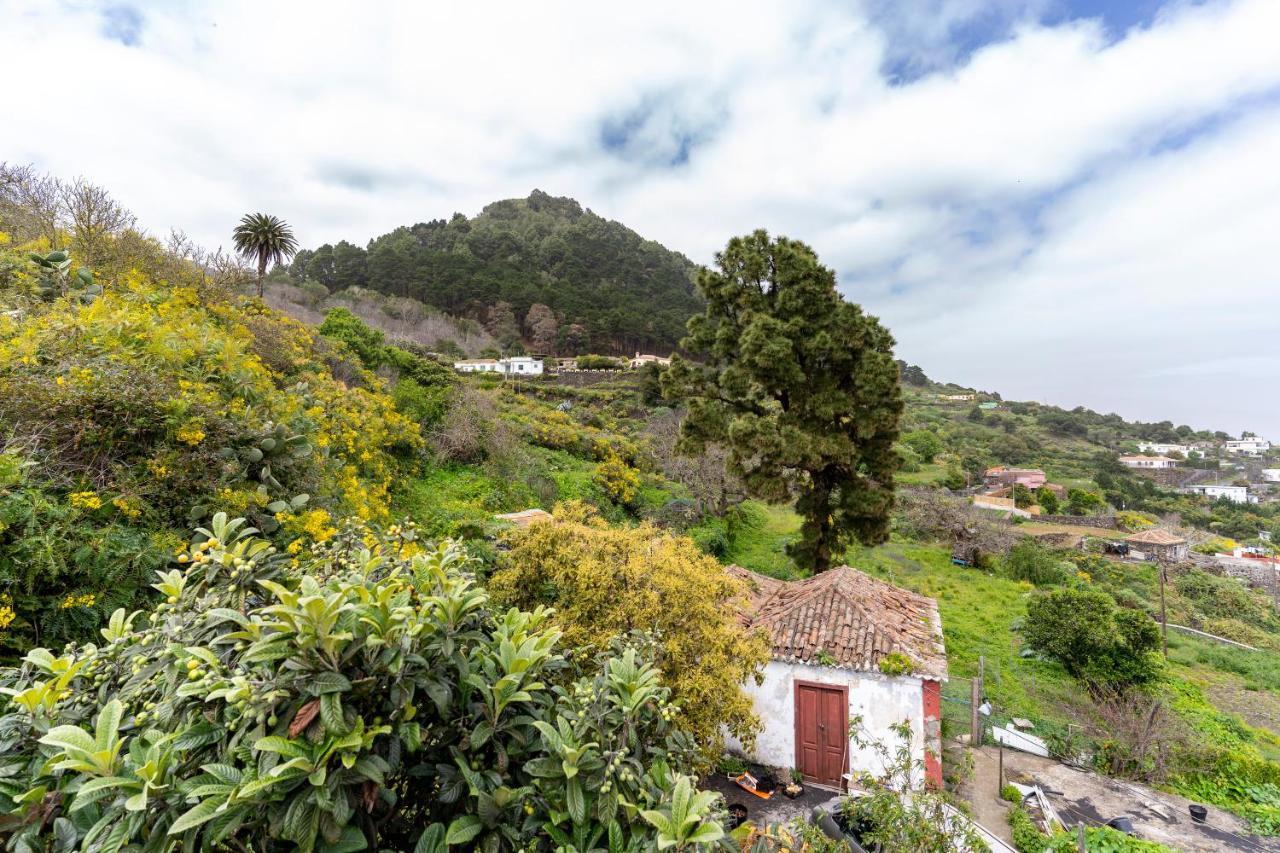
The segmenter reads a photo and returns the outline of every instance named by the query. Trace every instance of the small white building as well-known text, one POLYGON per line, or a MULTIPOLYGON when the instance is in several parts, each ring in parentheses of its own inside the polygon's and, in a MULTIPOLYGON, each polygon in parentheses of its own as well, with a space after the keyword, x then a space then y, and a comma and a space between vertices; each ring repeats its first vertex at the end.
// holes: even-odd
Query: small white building
MULTIPOLYGON (((753 752, 746 756, 769 767, 798 769, 809 783, 839 788, 843 776, 852 771, 883 772, 878 755, 872 749, 860 749, 849 737, 850 721, 860 717, 863 734, 896 750, 898 742, 890 727, 906 722, 910 725, 912 756, 925 766, 925 783, 941 786, 941 683, 948 677, 939 611, 935 600, 894 586, 845 566, 797 582, 778 581, 735 566, 727 570, 748 585, 748 599, 740 617, 745 629, 764 631, 771 644, 772 660, 766 665, 763 683, 744 686, 763 725, 753 752)), ((728 736, 726 745, 731 751, 746 754, 741 743, 728 736)))
POLYGON ((1197 484, 1184 489, 1186 493, 1203 495, 1213 500, 1224 498, 1232 502, 1244 504, 1258 502, 1257 497, 1249 494, 1247 487, 1227 484, 1197 484))
POLYGON ((1137 456, 1125 455, 1119 457, 1119 462, 1127 468, 1138 469, 1169 469, 1177 467, 1177 461, 1164 456, 1151 456, 1141 455, 1137 456))
POLYGON ((1174 452, 1180 453, 1185 457, 1190 453, 1192 449, 1189 445, 1169 443, 1143 442, 1139 442, 1138 447, 1139 451, 1144 454, 1163 455, 1174 452))
POLYGON ((634 358, 630 359, 628 363, 631 369, 638 369, 650 364, 655 364, 659 366, 669 366, 672 358, 649 354, 643 354, 637 351, 634 358))
POLYGON ((1264 482, 1271 482, 1280 483, 1280 468, 1270 468, 1264 469, 1261 472, 1264 482))
POLYGON ((1267 452, 1271 449, 1271 443, 1267 440, 1255 436, 1238 440, 1229 440, 1225 442, 1224 449, 1227 453, 1254 456, 1267 452))
POLYGON ((540 359, 524 356, 515 357, 499 359, 468 359, 455 362, 453 367, 460 372, 494 372, 507 375, 542 375, 544 366, 540 359))
POLYGON ((946 401, 959 402, 972 401, 976 400, 976 393, 964 393, 962 394, 939 394, 938 399, 946 401))

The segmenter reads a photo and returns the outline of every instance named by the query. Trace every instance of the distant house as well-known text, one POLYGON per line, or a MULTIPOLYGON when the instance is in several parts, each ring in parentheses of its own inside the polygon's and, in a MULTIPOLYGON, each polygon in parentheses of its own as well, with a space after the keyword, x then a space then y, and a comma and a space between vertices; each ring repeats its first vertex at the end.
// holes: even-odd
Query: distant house
POLYGON ((1046 475, 1041 469, 1012 468, 1004 466, 996 466, 987 469, 984 474, 984 481, 988 487, 1003 486, 1008 486, 1017 484, 1033 490, 1038 489, 1046 484, 1046 475))
POLYGON ((462 372, 499 372, 499 361, 495 359, 466 359, 454 363, 455 370, 462 372))
POLYGON ((454 369, 460 372, 494 372, 507 375, 541 375, 544 369, 543 360, 523 356, 498 359, 470 359, 454 362, 454 369))
POLYGON ((1125 541, 1133 548, 1153 558, 1178 560, 1185 559, 1188 554, 1188 545, 1187 540, 1168 531, 1156 528, 1152 528, 1126 537, 1125 541))
POLYGON ((1169 469, 1177 467, 1177 461, 1164 456, 1150 456, 1142 455, 1136 456, 1124 455, 1119 457, 1119 462, 1127 468, 1152 470, 1156 469, 1169 469))
POLYGON ((999 404, 993 401, 987 401, 978 404, 978 408, 982 410, 996 410, 999 406, 999 404))
POLYGON ((1139 452, 1145 454, 1164 455, 1175 452, 1182 454, 1185 458, 1193 448, 1189 445, 1171 443, 1139 442, 1138 445, 1139 452))
POLYGON ((972 393, 966 393, 964 394, 942 394, 938 395, 940 400, 957 402, 972 401, 976 400, 976 394, 972 393))
POLYGON ((650 364, 655 364, 661 366, 668 366, 671 362, 671 358, 648 354, 642 354, 637 351, 635 357, 629 360, 628 364, 631 369, 638 369, 650 364))
POLYGON ((1280 468, 1269 468, 1267 469, 1263 469, 1261 473, 1264 481, 1267 482, 1280 482, 1280 468))
POLYGON ((1227 484, 1196 484, 1183 489, 1184 493, 1204 495, 1212 500, 1223 498, 1235 503, 1245 504, 1258 502, 1257 497, 1249 494, 1247 487, 1227 484))
MULTIPOLYGON (((846 772, 883 770, 873 749, 860 749, 848 737, 849 720, 857 716, 871 738, 896 746, 891 727, 908 721, 911 732, 910 754, 925 767, 925 782, 941 786, 941 683, 948 678, 939 611, 935 600, 894 586, 845 566, 800 581, 784 582, 734 566, 727 570, 748 585, 748 596, 739 618, 745 629, 762 631, 770 641, 772 660, 766 665, 763 683, 744 685, 764 726, 749 757, 769 767, 797 768, 810 783, 837 788, 846 772)), ((741 743, 729 737, 726 745, 735 752, 746 753, 741 743)))
POLYGON ((1224 443, 1224 449, 1227 453, 1234 454, 1256 456, 1269 451, 1272 445, 1268 440, 1256 437, 1251 437, 1238 440, 1229 440, 1224 443))

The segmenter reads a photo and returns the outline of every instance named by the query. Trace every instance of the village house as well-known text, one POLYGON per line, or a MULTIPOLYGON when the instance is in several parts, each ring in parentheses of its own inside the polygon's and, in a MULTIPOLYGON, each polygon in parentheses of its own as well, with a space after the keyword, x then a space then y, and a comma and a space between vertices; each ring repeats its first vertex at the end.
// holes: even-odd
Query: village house
POLYGON ((972 393, 967 393, 965 394, 939 394, 938 397, 940 400, 958 402, 972 401, 976 400, 976 394, 972 393))
POLYGON ((629 360, 628 364, 631 369, 638 369, 650 364, 655 364, 659 366, 669 366, 671 363, 671 358, 648 354, 642 354, 637 351, 635 357, 629 360))
POLYGON ((1261 471, 1262 477, 1265 482, 1280 483, 1280 468, 1268 468, 1261 471))
POLYGON ((1141 455, 1137 456, 1123 455, 1119 457, 1119 462, 1127 468, 1152 470, 1159 469, 1171 469, 1177 467, 1177 461, 1164 456, 1151 456, 1141 455))
POLYGON ((1249 494, 1247 487, 1228 484, 1197 484, 1188 487, 1182 491, 1189 494, 1200 494, 1213 500, 1224 498, 1234 503, 1246 504, 1259 502, 1257 497, 1249 494))
POLYGON ((1038 489, 1046 484, 1046 476, 1043 470, 1037 469, 1010 468, 1003 466, 996 466, 986 469, 984 476, 984 481, 988 487, 1020 485, 1032 490, 1038 489))
POLYGON ((1168 531, 1156 528, 1152 528, 1126 537, 1125 541, 1134 549, 1149 557, 1157 559, 1180 560, 1185 559, 1188 554, 1188 545, 1187 540, 1168 531))
POLYGON ((1227 453, 1243 455, 1257 456, 1269 451, 1272 444, 1267 440, 1255 436, 1238 440, 1229 440, 1224 443, 1224 449, 1227 453))
POLYGON ((526 356, 498 359, 468 359, 455 362, 454 369, 460 372, 494 372, 507 375, 542 375, 544 368, 542 360, 526 356))
MULTIPOLYGON (((911 732, 910 754, 925 766, 925 781, 941 786, 941 682, 948 678, 940 615, 935 600, 891 585, 848 567, 835 568, 805 580, 785 582, 733 566, 727 571, 746 582, 750 593, 739 618, 745 629, 763 631, 770 641, 772 660, 766 665, 763 684, 745 684, 763 726, 750 758, 769 767, 798 769, 809 783, 837 788, 846 772, 883 770, 875 750, 859 748, 848 736, 850 721, 858 717, 867 736, 895 748, 898 743, 890 727, 908 721, 911 732)), ((729 736, 726 744, 731 751, 746 754, 741 743, 729 736)))
POLYGON ((1144 454, 1163 455, 1175 452, 1182 454, 1185 458, 1190 453, 1192 449, 1190 445, 1171 443, 1143 442, 1139 442, 1138 445, 1139 452, 1144 454))

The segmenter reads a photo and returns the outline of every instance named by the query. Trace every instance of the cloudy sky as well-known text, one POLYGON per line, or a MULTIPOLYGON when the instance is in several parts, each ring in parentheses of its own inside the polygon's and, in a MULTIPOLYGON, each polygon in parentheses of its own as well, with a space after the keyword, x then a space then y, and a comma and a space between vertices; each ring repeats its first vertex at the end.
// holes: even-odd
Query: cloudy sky
POLYGON ((0 126, 0 158, 107 185, 158 235, 177 225, 210 247, 223 243, 242 212, 264 209, 290 220, 305 246, 346 238, 360 243, 395 226, 478 209, 491 200, 542 190, 566 196, 706 263, 729 236, 759 227, 808 241, 840 275, 841 289, 892 327, 902 356, 936 377, 1029 399, 1222 429, 1280 434, 1280 3, 1275 0, 869 0, 858 2, 461 3, 71 2, 0 0, 6 35, 0 68, 14 96, 0 126))

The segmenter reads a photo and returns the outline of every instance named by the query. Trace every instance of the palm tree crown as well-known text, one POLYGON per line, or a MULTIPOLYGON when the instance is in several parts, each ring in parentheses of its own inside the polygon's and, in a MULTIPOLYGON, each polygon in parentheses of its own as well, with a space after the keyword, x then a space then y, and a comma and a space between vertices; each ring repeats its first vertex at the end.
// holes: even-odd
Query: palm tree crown
POLYGON ((263 296, 263 280, 269 264, 281 263, 296 254, 298 247, 291 228, 286 222, 273 215, 256 213, 245 215, 232 233, 236 251, 248 260, 257 264, 259 297, 263 296))

